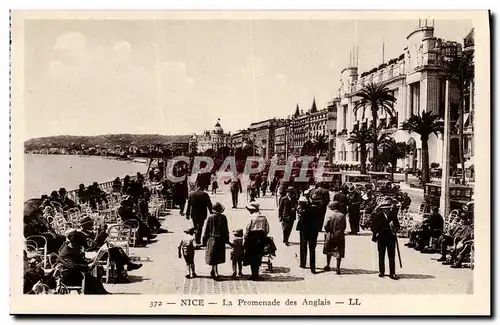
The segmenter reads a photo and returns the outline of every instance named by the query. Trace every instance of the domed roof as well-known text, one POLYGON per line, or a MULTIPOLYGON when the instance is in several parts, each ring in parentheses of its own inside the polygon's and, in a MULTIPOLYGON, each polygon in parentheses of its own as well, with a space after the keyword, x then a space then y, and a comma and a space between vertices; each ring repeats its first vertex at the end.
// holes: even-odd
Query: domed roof
POLYGON ((214 130, 213 128, 212 133, 220 134, 224 133, 224 132, 220 124, 219 120, 218 120, 214 127, 214 130))

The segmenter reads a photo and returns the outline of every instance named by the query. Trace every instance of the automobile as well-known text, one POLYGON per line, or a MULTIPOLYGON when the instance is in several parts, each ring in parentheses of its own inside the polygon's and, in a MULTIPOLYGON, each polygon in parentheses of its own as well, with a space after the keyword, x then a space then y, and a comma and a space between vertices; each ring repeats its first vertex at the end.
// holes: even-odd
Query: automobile
MULTIPOLYGON (((463 206, 470 204, 473 200, 473 196, 474 188, 470 186, 463 185, 457 184, 449 184, 450 200, 450 211, 455 209, 459 210, 463 209, 463 206)), ((440 206, 441 190, 441 183, 435 182, 425 184, 424 191, 424 200, 427 206, 440 206)))

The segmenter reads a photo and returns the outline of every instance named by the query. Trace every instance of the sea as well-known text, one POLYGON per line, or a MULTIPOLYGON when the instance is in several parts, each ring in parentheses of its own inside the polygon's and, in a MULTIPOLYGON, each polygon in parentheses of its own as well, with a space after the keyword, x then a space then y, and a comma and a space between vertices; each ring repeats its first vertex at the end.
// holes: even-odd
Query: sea
POLYGON ((100 183, 111 181, 117 177, 122 178, 127 175, 134 175, 138 172, 145 173, 148 166, 146 162, 127 161, 123 161, 112 158, 84 156, 56 155, 25 154, 25 178, 24 182, 25 194, 25 200, 33 198, 38 198, 43 194, 47 194, 62 187, 69 191, 78 188, 79 184, 83 183, 87 186, 96 181, 100 183))

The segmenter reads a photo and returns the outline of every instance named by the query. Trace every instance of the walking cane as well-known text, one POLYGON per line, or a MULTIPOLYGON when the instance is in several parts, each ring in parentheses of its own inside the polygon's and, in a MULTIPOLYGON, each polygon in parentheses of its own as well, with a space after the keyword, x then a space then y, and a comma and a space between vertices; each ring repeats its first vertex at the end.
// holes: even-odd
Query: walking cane
POLYGON ((396 245, 397 253, 400 267, 402 270, 402 261, 400 251, 398 240, 397 234, 396 236, 396 245))

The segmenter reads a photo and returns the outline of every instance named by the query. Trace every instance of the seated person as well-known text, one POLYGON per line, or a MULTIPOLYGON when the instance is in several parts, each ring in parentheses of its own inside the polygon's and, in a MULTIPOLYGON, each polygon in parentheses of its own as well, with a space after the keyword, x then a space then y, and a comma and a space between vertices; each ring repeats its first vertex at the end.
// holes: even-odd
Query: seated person
POLYGON ((114 181, 113 182, 112 187, 112 191, 115 193, 121 193, 122 189, 122 185, 121 181, 119 177, 116 177, 114 181))
POLYGON ((114 283, 127 283, 131 282, 124 276, 124 266, 127 266, 127 272, 141 268, 143 264, 138 264, 131 262, 128 256, 121 247, 112 246, 108 243, 106 243, 107 235, 106 231, 108 226, 99 229, 95 232, 93 231, 94 223, 92 219, 88 216, 81 219, 80 222, 81 231, 86 237, 85 250, 91 252, 96 252, 100 249, 103 250, 102 247, 107 244, 107 249, 104 250, 104 254, 100 255, 99 262, 107 259, 109 254, 110 261, 115 264, 117 273, 114 283))
POLYGON ((138 203, 138 209, 143 218, 147 218, 148 224, 151 229, 157 233, 159 233, 164 232, 158 219, 153 215, 149 213, 149 205, 148 201, 144 195, 143 195, 139 198, 138 203))
POLYGON ((91 262, 86 259, 83 251, 82 250, 86 243, 86 237, 83 233, 73 229, 71 229, 65 234, 68 240, 62 247, 57 258, 56 273, 56 277, 60 279, 63 284, 67 286, 80 286, 82 282, 82 273, 85 273, 85 287, 84 294, 110 294, 105 289, 100 280, 93 276, 92 276, 90 272, 95 265, 96 261, 91 262))
POLYGON ((127 198, 121 202, 121 206, 118 209, 118 214, 122 220, 124 224, 127 224, 127 221, 131 220, 135 220, 139 222, 139 228, 137 232, 138 236, 137 239, 137 243, 140 245, 144 244, 143 239, 145 236, 149 240, 156 238, 156 236, 151 234, 148 226, 139 218, 135 209, 134 204, 130 199, 131 198, 127 198))
MULTIPOLYGON (((440 248, 441 257, 436 261, 441 262, 446 262, 447 260, 448 246, 454 246, 454 239, 457 235, 457 234, 461 232, 464 225, 462 220, 460 217, 456 217, 451 223, 448 228, 446 232, 441 235, 438 239, 437 244, 440 248)), ((460 215, 464 215, 463 213, 460 215)))
POLYGON ((63 210, 68 210, 73 208, 77 208, 80 210, 81 210, 80 206, 68 197, 67 192, 65 188, 60 188, 59 192, 60 202, 62 204, 63 208, 63 210))
POLYGON ((402 211, 408 210, 410 206, 412 201, 408 194, 409 193, 404 192, 402 195, 402 200, 401 207, 402 211))
POLYGON ((443 217, 439 213, 439 209, 436 205, 431 208, 431 214, 428 220, 428 228, 429 232, 424 235, 422 233, 423 238, 422 239, 427 245, 422 249, 422 253, 435 253, 436 249, 435 245, 431 246, 430 241, 431 237, 437 239, 442 235, 444 227, 444 221, 443 217))
POLYGON ((443 262, 443 265, 447 265, 450 264, 452 268, 461 268, 462 264, 466 258, 470 253, 473 242, 474 234, 473 223, 470 218, 464 219, 464 224, 460 231, 455 235, 454 242, 455 244, 452 250, 450 255, 451 257, 450 261, 443 262))

